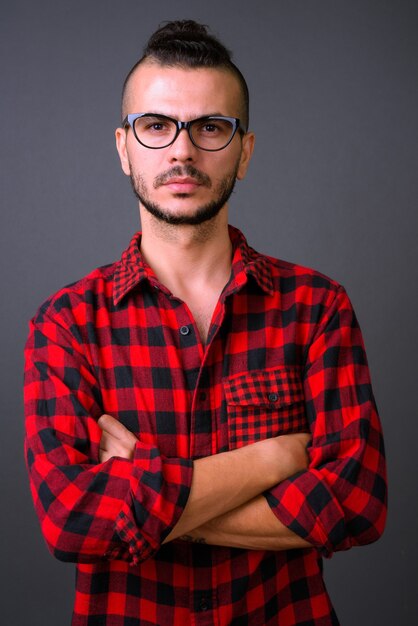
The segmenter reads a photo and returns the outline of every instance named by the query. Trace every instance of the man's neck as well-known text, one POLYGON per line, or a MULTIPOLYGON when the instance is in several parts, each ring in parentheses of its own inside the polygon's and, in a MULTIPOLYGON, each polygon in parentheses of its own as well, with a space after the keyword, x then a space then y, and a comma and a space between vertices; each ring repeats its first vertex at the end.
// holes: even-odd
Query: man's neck
POLYGON ((141 213, 142 236, 141 243, 141 252, 145 260, 157 276, 158 280, 163 284, 175 295, 183 299, 186 294, 198 291, 203 294, 202 290, 215 290, 220 292, 228 281, 231 269, 232 247, 229 235, 227 213, 223 211, 214 218, 198 226, 175 226, 164 223, 149 215, 141 213))

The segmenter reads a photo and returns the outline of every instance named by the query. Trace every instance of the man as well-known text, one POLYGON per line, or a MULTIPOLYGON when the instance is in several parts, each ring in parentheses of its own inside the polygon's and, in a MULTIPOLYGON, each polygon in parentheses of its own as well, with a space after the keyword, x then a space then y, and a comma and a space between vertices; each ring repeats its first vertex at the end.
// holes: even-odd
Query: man
POLYGON ((338 625, 322 577, 322 556, 376 540, 384 529, 386 505, 385 469, 381 429, 375 407, 360 330, 344 288, 316 272, 262 255, 250 248, 240 231, 228 226, 227 203, 235 183, 246 175, 255 140, 248 128, 248 93, 245 80, 220 42, 194 21, 171 22, 152 35, 144 54, 125 80, 122 103, 122 126, 116 130, 116 143, 123 171, 129 176, 138 199, 142 228, 118 262, 100 269, 48 299, 33 319, 26 351, 26 452, 34 500, 47 543, 57 558, 78 563, 73 626, 120 626, 196 624, 338 625))

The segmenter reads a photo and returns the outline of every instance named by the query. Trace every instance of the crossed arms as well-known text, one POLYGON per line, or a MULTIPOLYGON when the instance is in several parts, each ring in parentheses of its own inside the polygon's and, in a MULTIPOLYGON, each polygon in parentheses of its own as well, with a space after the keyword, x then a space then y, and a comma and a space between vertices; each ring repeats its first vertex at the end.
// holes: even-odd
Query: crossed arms
MULTIPOLYGON (((311 435, 300 433, 267 439, 236 450, 207 457, 194 461, 194 469, 189 497, 182 515, 164 542, 179 538, 194 541, 240 548, 274 550, 309 547, 309 543, 291 531, 275 517, 261 493, 308 466, 306 447, 311 435)), ((103 433, 101 438, 99 460, 103 463, 115 455, 132 460, 138 439, 117 420, 105 414, 98 421, 103 433)))

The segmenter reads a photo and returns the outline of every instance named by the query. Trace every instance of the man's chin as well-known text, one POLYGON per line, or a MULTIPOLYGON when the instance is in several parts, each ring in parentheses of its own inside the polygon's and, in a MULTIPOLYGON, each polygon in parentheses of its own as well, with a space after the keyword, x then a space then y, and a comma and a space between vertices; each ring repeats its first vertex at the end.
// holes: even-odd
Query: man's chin
POLYGON ((183 210, 177 212, 169 210, 152 203, 146 202, 140 199, 141 205, 156 219, 167 224, 180 226, 182 225, 197 226, 215 218, 224 206, 217 203, 213 203, 188 212, 183 210))

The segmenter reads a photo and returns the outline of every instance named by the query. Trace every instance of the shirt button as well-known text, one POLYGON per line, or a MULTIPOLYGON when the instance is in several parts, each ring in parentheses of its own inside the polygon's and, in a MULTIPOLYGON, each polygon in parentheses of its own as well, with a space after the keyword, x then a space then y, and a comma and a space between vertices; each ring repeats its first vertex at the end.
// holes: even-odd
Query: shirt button
POLYGON ((204 392, 200 392, 199 396, 199 400, 203 402, 204 401, 207 399, 207 394, 204 392))
POLYGON ((185 325, 180 328, 180 334, 184 336, 188 335, 190 332, 190 328, 187 326, 185 325))
POLYGON ((278 401, 279 397, 277 393, 273 392, 268 394, 268 398, 269 402, 274 403, 278 401))
POLYGON ((209 606, 206 598, 201 598, 201 599, 199 603, 199 608, 201 611, 205 611, 208 610, 209 606))

